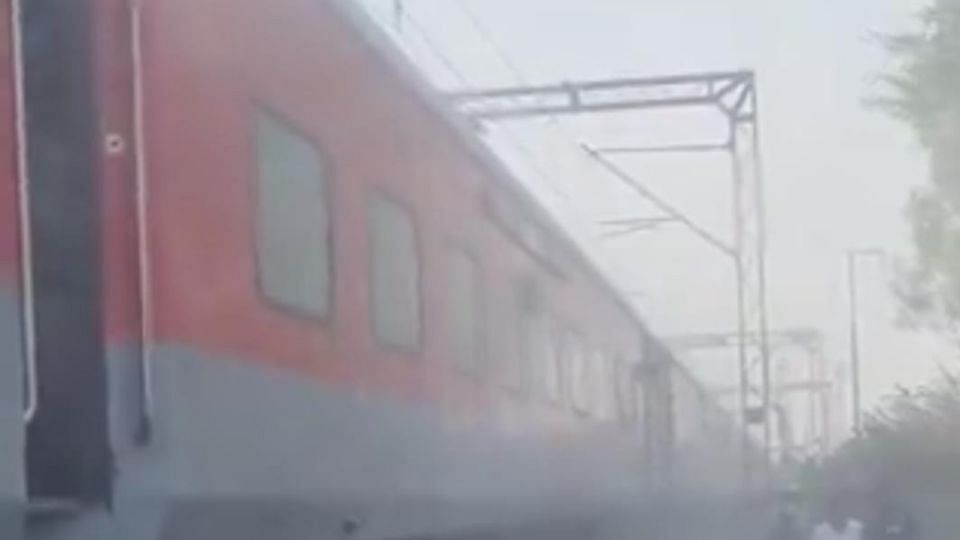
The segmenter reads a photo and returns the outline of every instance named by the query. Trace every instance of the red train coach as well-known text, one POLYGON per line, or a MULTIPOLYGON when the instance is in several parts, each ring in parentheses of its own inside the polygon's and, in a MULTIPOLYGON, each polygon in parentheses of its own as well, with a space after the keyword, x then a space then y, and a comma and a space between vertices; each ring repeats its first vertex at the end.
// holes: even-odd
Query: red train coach
POLYGON ((672 437, 671 359, 585 257, 346 0, 7 0, 0 14, 9 29, 0 70, 0 286, 0 502, 0 525, 12 530, 23 514, 16 503, 28 503, 26 536, 74 538, 282 538, 439 536, 473 527, 581 519, 643 500, 667 468, 672 437))

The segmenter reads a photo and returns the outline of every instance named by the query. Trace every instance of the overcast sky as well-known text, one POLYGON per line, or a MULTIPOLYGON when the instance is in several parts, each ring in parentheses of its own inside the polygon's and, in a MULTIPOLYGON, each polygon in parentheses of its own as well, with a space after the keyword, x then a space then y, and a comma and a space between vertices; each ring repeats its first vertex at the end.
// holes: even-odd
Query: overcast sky
MULTIPOLYGON (((770 303, 774 328, 816 327, 827 335, 829 357, 841 370, 847 361, 846 296, 843 254, 848 247, 881 247, 893 253, 909 254, 908 231, 901 211, 909 192, 925 175, 924 159, 905 128, 862 105, 863 99, 879 91, 874 82, 887 58, 870 34, 907 28, 921 0, 405 0, 406 18, 398 28, 390 26, 393 0, 357 0, 388 27, 439 87, 447 88, 482 87, 569 80, 752 68, 759 77, 770 224, 770 303)), ((577 151, 576 143, 688 141, 692 134, 717 134, 715 118, 701 112, 672 115, 625 115, 587 120, 553 119, 491 127, 490 138, 521 178, 572 231, 643 314, 663 335, 732 330, 734 318, 730 265, 686 231, 672 227, 619 240, 604 240, 597 220, 653 214, 653 210, 594 167, 577 151)), ((950 354, 927 338, 901 330, 895 325, 896 305, 888 289, 889 266, 880 260, 864 260, 860 271, 865 394, 871 404, 898 383, 913 385, 928 379, 950 354)), ((624 158, 621 163, 649 186, 720 235, 729 237, 729 172, 723 156, 624 158)), ((692 360, 712 386, 733 380, 733 360, 692 360)))

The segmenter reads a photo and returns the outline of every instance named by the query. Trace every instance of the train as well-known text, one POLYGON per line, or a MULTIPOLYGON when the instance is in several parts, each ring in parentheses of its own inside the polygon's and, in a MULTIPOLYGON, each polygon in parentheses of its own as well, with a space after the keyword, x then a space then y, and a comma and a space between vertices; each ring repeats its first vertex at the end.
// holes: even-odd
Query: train
POLYGON ((0 537, 42 539, 454 538, 479 532, 530 531, 543 524, 577 532, 606 514, 636 515, 686 484, 728 486, 737 423, 720 409, 570 236, 530 194, 360 8, 346 0, 5 0, 0 7, 0 278, 0 537))

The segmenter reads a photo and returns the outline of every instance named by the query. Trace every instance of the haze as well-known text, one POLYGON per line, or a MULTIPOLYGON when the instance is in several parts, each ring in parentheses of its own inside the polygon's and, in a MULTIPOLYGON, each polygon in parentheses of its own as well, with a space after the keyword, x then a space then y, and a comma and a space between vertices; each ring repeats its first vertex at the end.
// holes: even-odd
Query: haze
MULTIPOLYGON (((523 0, 406 0, 404 18, 397 24, 392 0, 359 0, 437 84, 444 89, 746 68, 758 72, 768 196, 770 299, 772 328, 813 327, 826 333, 828 357, 847 385, 847 297, 843 258, 847 248, 878 247, 896 255, 909 255, 908 231, 901 212, 911 187, 924 179, 924 160, 905 128, 863 105, 864 99, 880 91, 875 78, 887 67, 885 54, 872 35, 905 29, 922 2, 885 0, 725 0, 523 0)), ((692 112, 540 120, 489 127, 488 139, 524 181, 587 248, 648 321, 663 335, 732 330, 734 307, 729 265, 685 230, 670 226, 616 240, 604 239, 598 219, 653 215, 651 208, 589 163, 577 149, 578 142, 661 143, 709 139, 718 127, 709 115, 692 112)), ((860 264, 864 398, 869 406, 900 384, 908 386, 925 382, 950 355, 934 338, 903 330, 896 323, 897 305, 889 290, 890 264, 877 260, 860 264)), ((723 156, 619 158, 643 182, 719 234, 729 236, 729 171, 723 156)), ((733 355, 688 360, 708 386, 721 387, 735 381, 733 355)))

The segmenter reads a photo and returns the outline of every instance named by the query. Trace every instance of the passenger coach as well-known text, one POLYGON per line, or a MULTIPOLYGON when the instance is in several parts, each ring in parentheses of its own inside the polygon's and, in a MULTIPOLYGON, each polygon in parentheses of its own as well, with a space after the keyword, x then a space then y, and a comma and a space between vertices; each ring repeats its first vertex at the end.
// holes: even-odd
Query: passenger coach
POLYGON ((420 537, 557 520, 585 522, 611 510, 635 508, 670 483, 682 444, 702 444, 710 422, 703 394, 586 257, 350 2, 337 0, 3 0, 0 17, 9 31, 0 60, 0 358, 0 502, 0 526, 32 538, 217 538, 420 537), (675 403, 675 384, 691 387, 683 403, 675 403), (676 410, 686 415, 677 433, 676 410))

